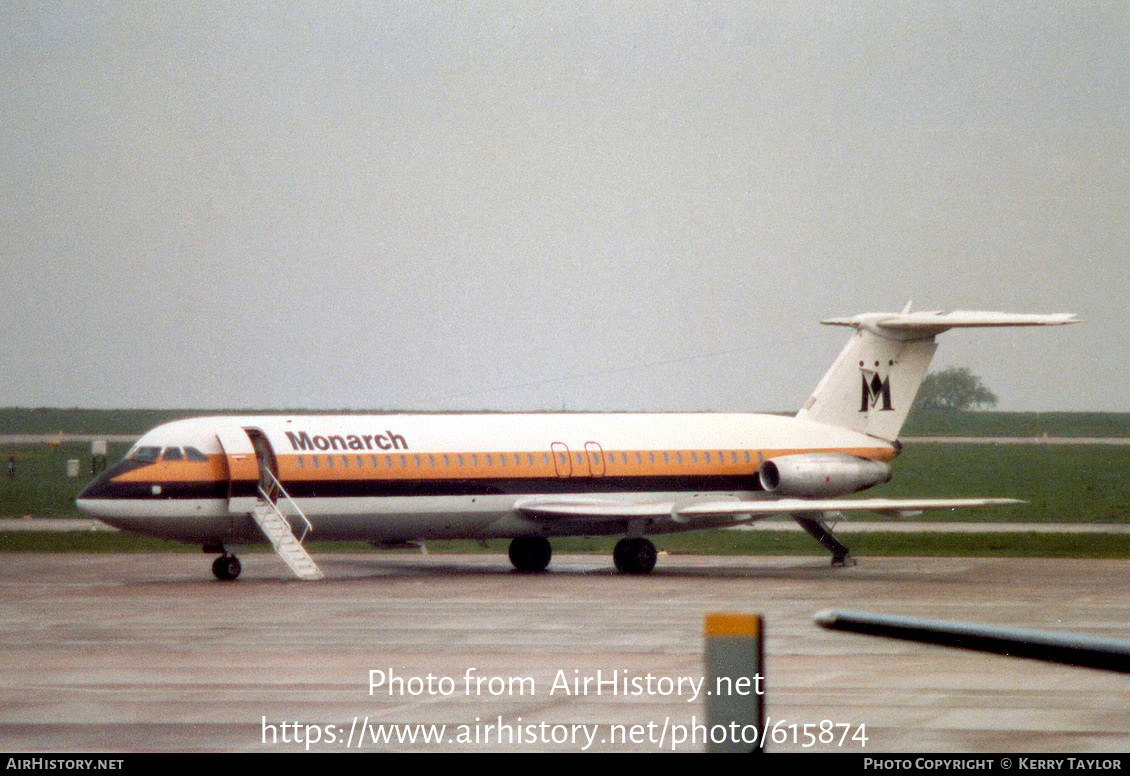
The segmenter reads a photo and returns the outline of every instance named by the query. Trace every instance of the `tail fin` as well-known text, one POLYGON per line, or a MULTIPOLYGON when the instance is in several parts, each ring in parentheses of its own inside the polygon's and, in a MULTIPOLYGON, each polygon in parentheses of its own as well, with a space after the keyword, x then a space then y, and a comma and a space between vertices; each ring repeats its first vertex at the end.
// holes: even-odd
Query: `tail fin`
POLYGON ((942 312, 905 312, 899 313, 870 313, 849 318, 825 320, 823 324, 853 327, 857 330, 796 417, 859 431, 888 441, 896 439, 911 407, 937 347, 934 337, 950 328, 1055 325, 1077 323, 1075 316, 1070 314, 1032 315, 968 311, 942 312))

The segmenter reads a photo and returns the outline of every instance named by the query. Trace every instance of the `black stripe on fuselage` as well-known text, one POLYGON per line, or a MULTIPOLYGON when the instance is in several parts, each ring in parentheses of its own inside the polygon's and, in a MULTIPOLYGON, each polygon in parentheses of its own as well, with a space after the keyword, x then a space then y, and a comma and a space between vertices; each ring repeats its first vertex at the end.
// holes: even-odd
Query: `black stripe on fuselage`
POLYGON ((147 500, 174 499, 228 499, 230 495, 257 495, 257 482, 237 483, 240 487, 231 492, 227 481, 173 482, 154 481, 144 482, 122 482, 104 481, 100 479, 88 486, 79 496, 79 500, 95 500, 99 499, 116 500, 122 499, 126 500, 143 499, 147 500), (154 487, 159 487, 159 493, 154 493, 154 487))
POLYGON ((663 476, 577 478, 498 478, 395 480, 290 481, 282 483, 292 497, 387 497, 593 493, 643 492, 682 492, 758 490, 760 486, 756 477, 727 475, 723 476, 679 475, 663 476))
MULTIPOLYGON (((283 482, 283 486, 293 498, 358 498, 565 494, 597 494, 631 492, 675 492, 748 491, 761 489, 756 475, 676 475, 660 476, 579 478, 512 478, 364 480, 300 480, 283 482)), ((238 481, 230 485, 225 481, 197 482, 105 482, 84 492, 82 499, 226 499, 230 497, 253 497, 259 494, 257 481, 238 481), (160 494, 153 493, 154 486, 160 486, 160 494)))

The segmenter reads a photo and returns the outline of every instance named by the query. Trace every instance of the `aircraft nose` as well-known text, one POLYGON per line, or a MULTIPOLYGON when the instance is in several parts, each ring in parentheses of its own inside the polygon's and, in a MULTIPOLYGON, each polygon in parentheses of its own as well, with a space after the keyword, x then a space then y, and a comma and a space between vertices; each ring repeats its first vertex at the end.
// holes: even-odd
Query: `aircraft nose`
POLYGON ((112 481, 111 473, 107 471, 102 473, 85 487, 76 498, 76 504, 81 511, 90 513, 93 506, 92 501, 110 497, 110 490, 112 487, 112 481))
POLYGON ((83 513, 89 515, 93 515, 95 504, 93 498, 97 491, 98 482, 96 480, 85 487, 76 498, 75 503, 76 507, 83 513))

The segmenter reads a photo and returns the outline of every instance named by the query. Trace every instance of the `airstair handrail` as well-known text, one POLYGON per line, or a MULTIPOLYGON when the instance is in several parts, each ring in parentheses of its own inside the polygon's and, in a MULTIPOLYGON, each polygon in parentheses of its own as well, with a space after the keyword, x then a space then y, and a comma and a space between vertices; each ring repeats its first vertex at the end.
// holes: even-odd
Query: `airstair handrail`
MULTIPOLYGON (((302 519, 305 525, 303 535, 298 539, 299 545, 304 541, 308 533, 313 531, 313 526, 305 514, 294 499, 289 494, 278 479, 271 470, 265 467, 262 470, 267 473, 280 493, 293 507, 297 513, 302 519)), ((263 487, 260 484, 259 491, 264 497, 287 522, 289 524, 289 518, 279 510, 263 487)))

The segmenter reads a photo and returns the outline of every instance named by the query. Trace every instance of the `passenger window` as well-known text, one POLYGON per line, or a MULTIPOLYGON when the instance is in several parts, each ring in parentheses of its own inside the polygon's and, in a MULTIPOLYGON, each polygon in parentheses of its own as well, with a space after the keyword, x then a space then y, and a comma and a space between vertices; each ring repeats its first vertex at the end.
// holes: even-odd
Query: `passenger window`
POLYGON ((333 461, 332 456, 327 456, 327 468, 333 468, 333 461))
POLYGON ((179 447, 169 447, 166 448, 162 458, 163 461, 183 461, 183 455, 179 447))
POLYGON ((314 469, 318 469, 320 465, 318 456, 311 456, 312 465, 314 469))
POLYGON ((300 470, 305 468, 304 458, 301 456, 297 456, 296 459, 297 466, 300 470))
POLYGON ((364 468, 364 461, 363 456, 357 454, 356 459, 356 464, 358 468, 364 468))

